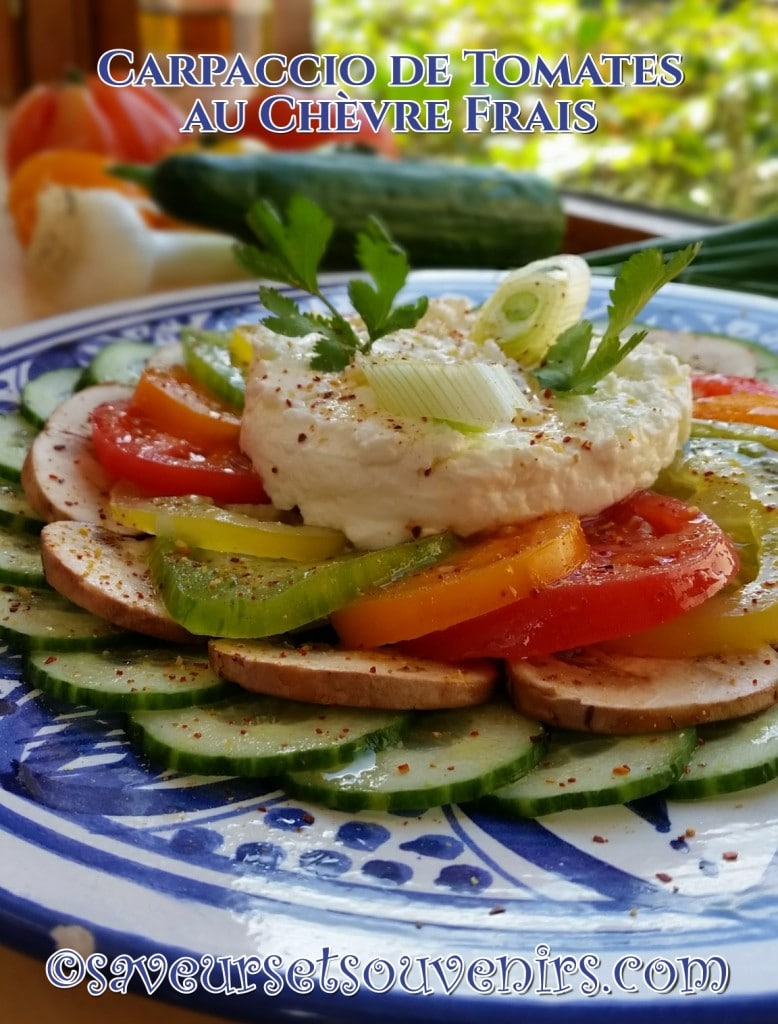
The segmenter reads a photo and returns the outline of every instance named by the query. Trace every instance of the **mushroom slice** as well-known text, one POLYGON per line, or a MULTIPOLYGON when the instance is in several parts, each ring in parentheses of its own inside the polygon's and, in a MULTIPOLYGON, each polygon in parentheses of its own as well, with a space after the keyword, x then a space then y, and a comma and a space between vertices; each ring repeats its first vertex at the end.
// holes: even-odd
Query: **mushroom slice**
POLYGON ((419 659, 388 651, 350 651, 322 644, 289 644, 246 641, 211 640, 209 647, 212 668, 224 678, 254 692, 317 704, 404 710, 421 710, 462 707, 483 703, 492 696, 499 674, 496 663, 485 661, 454 665, 419 659))
POLYGON ((121 537, 112 532, 88 523, 61 521, 46 525, 41 534, 41 546, 44 570, 48 583, 62 595, 101 618, 118 626, 164 640, 185 643, 192 641, 192 636, 169 615, 150 577, 149 560, 152 540, 143 538, 121 537))
POLYGON ((688 726, 735 718, 760 711, 778 702, 778 654, 768 645, 756 651, 680 659, 653 658, 616 654, 597 647, 583 648, 566 654, 512 662, 508 666, 508 689, 515 707, 522 713, 559 728, 610 734, 630 734, 679 729, 688 726))
POLYGON ((114 522, 108 511, 108 493, 113 481, 97 460, 92 450, 90 417, 93 410, 102 403, 126 398, 132 392, 126 387, 108 384, 89 387, 65 400, 49 418, 45 426, 32 443, 22 470, 21 481, 28 500, 37 514, 47 521, 68 520, 93 523, 124 535, 132 532, 114 522))

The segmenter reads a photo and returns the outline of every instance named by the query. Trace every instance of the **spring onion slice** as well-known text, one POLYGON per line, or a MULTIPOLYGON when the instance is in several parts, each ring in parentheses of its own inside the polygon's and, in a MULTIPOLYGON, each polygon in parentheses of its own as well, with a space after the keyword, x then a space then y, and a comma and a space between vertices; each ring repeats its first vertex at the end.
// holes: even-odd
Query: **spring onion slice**
POLYGON ((187 544, 213 551, 306 562, 324 560, 342 552, 346 545, 346 537, 337 530, 321 527, 289 524, 269 519, 261 519, 243 512, 218 506, 206 499, 195 497, 152 498, 139 495, 121 482, 112 489, 109 500, 109 512, 117 522, 132 529, 158 536, 172 537, 187 544))
POLYGON ((510 357, 529 369, 539 364, 547 351, 559 335, 581 319, 589 297, 591 273, 585 260, 577 255, 563 254, 530 263, 507 274, 492 294, 478 310, 472 330, 472 338, 482 343, 492 338, 510 357))
POLYGON ((518 410, 529 408, 528 398, 504 365, 475 361, 449 363, 420 359, 410 359, 372 355, 360 357, 357 362, 367 378, 379 406, 388 413, 404 417, 437 419, 467 428, 488 429, 499 424, 510 423, 518 410))

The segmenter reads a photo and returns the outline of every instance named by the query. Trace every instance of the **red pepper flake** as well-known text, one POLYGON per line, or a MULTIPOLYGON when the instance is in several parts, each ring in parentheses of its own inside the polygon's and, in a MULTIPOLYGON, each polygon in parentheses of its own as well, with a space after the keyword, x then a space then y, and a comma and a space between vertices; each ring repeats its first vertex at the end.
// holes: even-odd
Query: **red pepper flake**
POLYGON ((307 825, 312 825, 315 821, 315 817, 311 813, 306 811, 302 817, 302 821, 307 825))
POLYGON ((672 881, 672 876, 664 872, 656 872, 656 877, 659 881, 664 883, 668 883, 672 881))
POLYGON ((608 839, 598 834, 594 834, 592 838, 593 843, 604 844, 609 842, 608 839))
POLYGON ((729 862, 735 862, 738 858, 738 851, 725 851, 722 855, 722 860, 729 862))
POLYGON ((612 769, 612 774, 619 776, 625 776, 630 774, 631 770, 630 766, 625 764, 620 765, 616 766, 612 769))
POLYGON ((505 913, 505 907, 499 905, 492 907, 489 911, 489 915, 492 916, 501 914, 505 913))
POLYGON ((408 763, 404 763, 397 766, 397 771, 401 774, 405 774, 410 771, 410 767, 408 763))
POLYGON ((50 655, 45 659, 44 663, 45 665, 49 665, 55 663, 58 659, 58 657, 54 655, 50 655))

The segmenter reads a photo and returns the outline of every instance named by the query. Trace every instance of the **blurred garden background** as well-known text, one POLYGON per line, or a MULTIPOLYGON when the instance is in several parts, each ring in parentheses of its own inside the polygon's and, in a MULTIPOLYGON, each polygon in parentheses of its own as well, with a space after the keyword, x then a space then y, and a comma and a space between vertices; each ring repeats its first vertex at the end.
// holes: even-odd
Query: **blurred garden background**
MULTIPOLYGON (((372 91, 375 98, 393 95, 420 96, 415 88, 391 89, 386 84, 389 54, 450 53, 454 79, 447 93, 454 123, 450 134, 410 134, 400 138, 407 156, 444 156, 537 170, 564 187, 626 201, 725 219, 741 219, 778 211, 778 4, 769 0, 721 3, 713 0, 549 0, 545 3, 493 0, 315 0, 313 25, 317 50, 330 53, 367 53, 376 60, 380 74, 372 91), (458 58, 464 48, 495 48, 502 54, 540 55, 552 63, 568 53, 573 67, 586 53, 682 53, 685 82, 677 88, 629 87, 541 89, 489 87, 491 95, 513 97, 530 107, 536 100, 595 98, 599 127, 593 134, 464 134, 456 117, 461 114, 461 97, 470 92, 470 66, 458 58)), ((441 97, 440 88, 426 94, 441 97)))

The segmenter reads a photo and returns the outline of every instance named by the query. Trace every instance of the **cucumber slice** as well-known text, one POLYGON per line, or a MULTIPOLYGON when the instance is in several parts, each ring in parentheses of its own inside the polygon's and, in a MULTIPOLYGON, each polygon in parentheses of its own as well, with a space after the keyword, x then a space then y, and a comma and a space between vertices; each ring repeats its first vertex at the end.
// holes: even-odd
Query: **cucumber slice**
POLYGON ((696 799, 753 787, 778 777, 778 704, 766 711, 740 719, 707 725, 699 730, 700 744, 694 752, 681 776, 669 787, 667 795, 674 799, 696 799))
POLYGON ((195 379, 214 395, 234 408, 239 410, 243 408, 245 399, 245 377, 242 370, 233 363, 230 349, 231 333, 201 330, 187 328, 181 331, 181 339, 185 366, 195 379))
POLYGON ((342 764, 366 747, 397 742, 410 723, 410 715, 395 712, 335 707, 330 709, 282 699, 246 695, 232 700, 175 711, 143 711, 132 714, 129 720, 129 733, 148 756, 170 769, 193 773, 258 777, 279 775, 286 770, 318 767, 327 768, 342 764))
POLYGON ((41 557, 41 546, 39 537, 27 534, 0 531, 0 584, 16 584, 22 586, 41 587, 47 585, 41 557))
POLYGON ((40 533, 45 523, 38 516, 28 501, 22 488, 17 484, 9 482, 0 483, 0 526, 14 532, 34 534, 40 533))
POLYGON ((14 646, 24 649, 72 650, 98 648, 125 642, 130 635, 72 604, 52 590, 22 587, 18 588, 7 585, 0 587, 0 636, 14 646))
POLYGON ((91 362, 83 371, 78 382, 78 390, 95 384, 112 383, 134 386, 149 358, 155 350, 155 345, 146 342, 118 341, 108 345, 95 355, 91 362))
POLYGON ((75 367, 66 367, 46 372, 26 382, 21 392, 20 413, 29 423, 38 428, 42 428, 51 414, 64 400, 72 395, 82 377, 82 369, 75 367))
POLYGON ((235 687, 220 678, 210 669, 207 652, 162 647, 128 651, 110 650, 80 651, 56 653, 46 650, 29 653, 26 663, 27 677, 30 683, 58 700, 106 709, 125 711, 144 709, 177 708, 224 698, 234 691, 235 687))
POLYGON ((362 593, 437 562, 454 550, 457 542, 451 534, 442 534, 374 551, 344 555, 311 565, 182 547, 166 537, 154 540, 151 562, 152 576, 172 617, 192 634, 226 638, 256 638, 281 634, 316 621, 347 604, 362 593))
POLYGON ((683 730, 625 737, 608 737, 570 732, 553 733, 547 751, 535 770, 514 782, 487 795, 480 802, 485 808, 514 817, 535 817, 567 809, 619 804, 661 791, 680 776, 696 744, 696 732, 693 727, 683 730))
POLYGON ((37 433, 36 428, 17 412, 6 412, 0 419, 0 477, 15 482, 19 482, 21 478, 21 472, 28 451, 37 433))
POLYGON ((421 810, 429 807, 475 799, 531 770, 544 752, 544 729, 540 724, 519 714, 504 700, 476 707, 420 713, 405 738, 394 748, 366 752, 344 767, 332 772, 315 771, 293 772, 284 776, 284 786, 290 794, 313 800, 332 808, 349 811, 370 810, 421 810))

